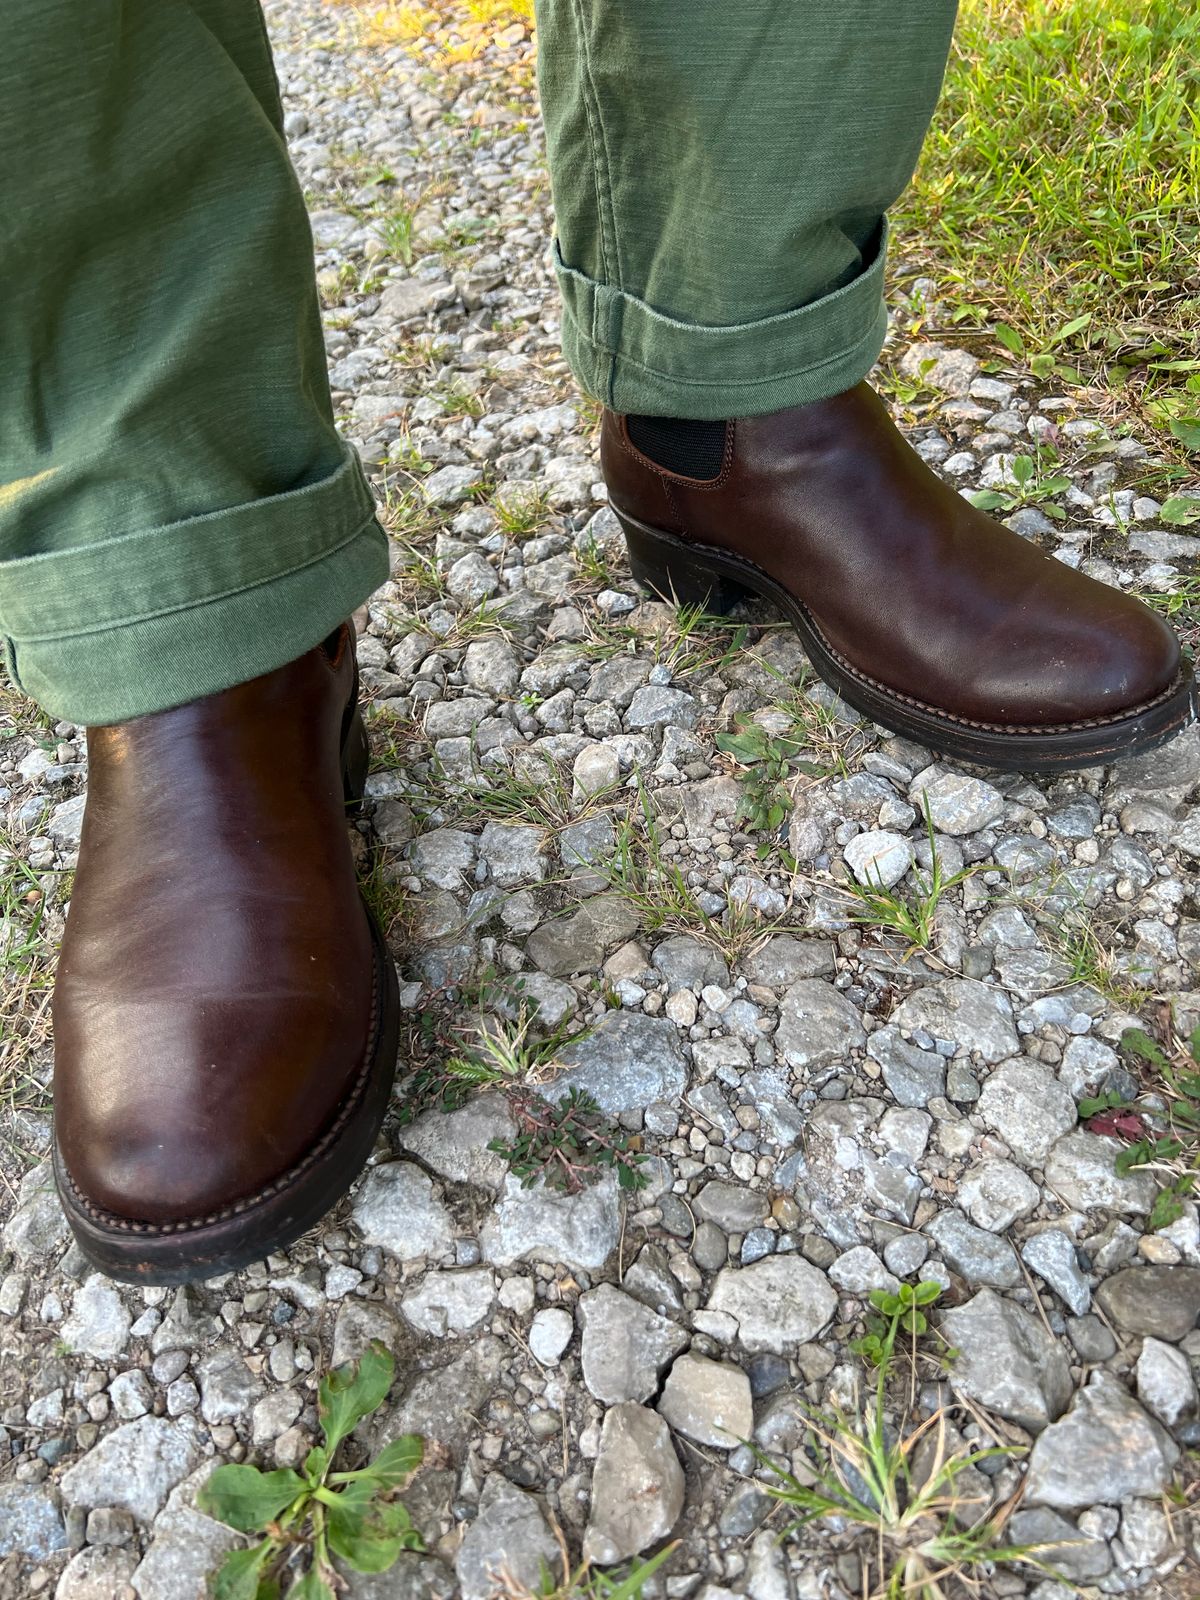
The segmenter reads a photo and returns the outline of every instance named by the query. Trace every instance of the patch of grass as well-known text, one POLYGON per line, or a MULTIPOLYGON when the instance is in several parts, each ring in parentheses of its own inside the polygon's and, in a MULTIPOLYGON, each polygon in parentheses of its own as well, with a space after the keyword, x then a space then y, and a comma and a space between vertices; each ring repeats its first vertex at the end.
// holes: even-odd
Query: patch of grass
POLYGON ((410 473, 397 461, 389 472, 378 481, 377 514, 384 527, 400 544, 411 551, 415 561, 430 559, 413 550, 412 541, 428 536, 437 529, 438 520, 426 497, 410 473))
POLYGON ((594 863, 595 870, 637 915, 642 928, 649 934, 692 933, 724 950, 727 944, 720 922, 702 909, 682 870, 663 854, 659 822, 647 791, 639 784, 637 803, 628 813, 615 819, 615 842, 611 857, 594 863))
POLYGON ((593 536, 576 551, 576 558, 582 583, 587 586, 594 586, 601 589, 611 588, 620 580, 622 573, 610 564, 608 554, 593 536))
POLYGON ((1164 0, 966 0, 961 11, 945 89, 913 186, 897 208, 896 221, 904 255, 943 282, 959 283, 965 320, 1005 321, 1032 351, 1047 351, 1064 324, 1091 315, 1073 343, 1070 356, 1085 372, 1121 382, 1158 407, 1160 419, 1200 410, 1200 272, 1200 11, 1164 0))
POLYGON ((3 1141, 16 1169, 25 1169, 40 1153, 24 1147, 15 1132, 21 1113, 44 1114, 49 1108, 48 1075, 50 1012, 56 956, 55 945, 45 926, 48 908, 63 904, 69 896, 73 873, 35 872, 20 855, 18 841, 0 833, 0 1104, 5 1108, 3 1141))
POLYGON ((390 211, 378 220, 376 227, 380 238, 390 255, 410 267, 414 258, 413 247, 413 237, 416 206, 406 206, 390 211))
POLYGON ((364 708, 371 749, 371 768, 372 772, 404 770, 412 763, 414 747, 422 740, 422 733, 413 717, 400 718, 393 712, 368 701, 364 708))
POLYGON ((749 904, 730 900, 720 918, 705 911, 680 866, 664 854, 659 822, 646 790, 639 784, 637 803, 628 813, 615 819, 615 843, 611 855, 591 863, 594 871, 604 879, 610 891, 620 896, 637 916, 642 930, 653 937, 687 933, 711 945, 732 965, 770 934, 794 927, 785 917, 766 922, 749 904))
POLYGON ((1149 999, 1149 991, 1128 981, 1118 968, 1115 950, 1106 944, 1095 926, 1082 909, 1068 915, 1059 923, 1057 941, 1059 952, 1070 965, 1070 982, 1086 984, 1111 1001, 1131 1011, 1138 1011, 1149 999))
POLYGON ((656 638, 656 660, 669 667, 674 677, 720 674, 729 663, 740 658, 751 630, 746 624, 731 624, 728 618, 708 612, 700 605, 676 606, 673 631, 656 638))
MULTIPOLYGON (((392 576, 403 592, 443 598, 446 594, 445 577, 432 555, 405 536, 394 531, 395 524, 390 517, 385 517, 385 523, 401 553, 401 558, 394 568, 392 576)), ((416 517, 415 509, 404 513, 416 517)), ((412 532, 418 531, 414 523, 412 532)))
POLYGON ((536 487, 523 490, 510 489, 495 496, 490 506, 502 531, 511 538, 520 539, 533 535, 545 522, 549 511, 548 498, 544 490, 536 487))
POLYGON ((505 618, 505 611, 503 605, 485 598, 471 607, 457 611, 454 615, 453 626, 440 638, 439 643, 449 649, 454 649, 481 637, 498 634, 511 639, 511 629, 505 618))
POLYGON ((476 1032, 473 1043, 445 1062, 446 1074, 476 1088, 506 1087, 516 1084, 537 1084, 549 1081, 558 1067, 558 1057, 568 1037, 561 1029, 540 1038, 532 1032, 537 1015, 521 1005, 515 1020, 492 1016, 476 1032))
POLYGON ((589 793, 576 793, 571 775, 551 760, 543 760, 536 777, 512 768, 488 769, 490 788, 471 795, 462 812, 462 820, 482 814, 495 820, 527 822, 534 825, 558 829, 581 820, 603 808, 622 788, 621 782, 589 793))
POLYGON ((248 1463, 217 1467, 199 1492, 196 1503, 203 1512, 244 1534, 263 1536, 255 1543, 227 1554, 211 1585, 213 1600, 260 1600, 286 1592, 289 1600, 333 1600, 346 1586, 334 1563, 335 1558, 356 1572, 375 1573, 390 1569, 402 1551, 421 1551, 426 1547, 397 1495, 423 1462, 423 1441, 416 1435, 401 1436, 359 1469, 333 1470, 339 1449, 357 1424, 383 1404, 394 1377, 394 1359, 381 1342, 375 1339, 358 1362, 334 1369, 319 1384, 319 1419, 325 1442, 310 1449, 301 1472, 285 1467, 266 1472, 248 1463))
POLYGON ((374 916, 386 942, 402 925, 406 919, 408 896, 385 859, 382 851, 373 852, 368 871, 360 874, 359 885, 363 898, 374 916))
POLYGON ((899 935, 912 948, 929 950, 933 939, 936 913, 945 896, 968 878, 981 871, 994 870, 983 863, 974 864, 950 875, 946 875, 939 853, 927 798, 922 796, 931 865, 927 872, 917 866, 912 869, 913 889, 906 894, 887 888, 877 879, 875 884, 862 885, 852 880, 840 884, 839 889, 857 903, 858 909, 848 916, 852 923, 881 929, 899 935))
POLYGON ((885 1600, 948 1600, 954 1579, 969 1593, 994 1567, 1024 1563, 1040 1568, 1035 1547, 1005 1544, 1002 1530, 1016 1498, 991 1515, 981 1514, 980 1505, 961 1481, 965 1472, 988 1460, 1013 1454, 1006 1446, 971 1449, 952 1441, 944 1407, 919 1424, 911 1421, 911 1409, 893 1425, 888 1416, 887 1393, 900 1332, 908 1332, 913 1342, 926 1330, 923 1307, 937 1298, 937 1285, 904 1286, 908 1294, 871 1298, 879 1310, 877 1330, 859 1342, 876 1371, 872 1392, 860 1415, 849 1416, 840 1410, 813 1413, 806 1442, 809 1482, 755 1452, 775 1477, 764 1486, 777 1503, 798 1514, 785 1533, 793 1533, 813 1521, 827 1521, 853 1535, 863 1566, 863 1595, 885 1600))
POLYGON ((503 1559, 493 1575, 495 1600, 642 1600, 644 1584, 679 1548, 679 1540, 673 1541, 647 1560, 635 1562, 623 1576, 611 1570, 605 1572, 585 1562, 573 1566, 560 1530, 555 1524, 554 1531, 560 1545, 561 1579, 547 1569, 535 1589, 515 1577, 503 1559))
POLYGON ((444 414, 449 417, 467 417, 476 419, 484 415, 485 407, 482 396, 458 384, 450 384, 440 395, 444 414))

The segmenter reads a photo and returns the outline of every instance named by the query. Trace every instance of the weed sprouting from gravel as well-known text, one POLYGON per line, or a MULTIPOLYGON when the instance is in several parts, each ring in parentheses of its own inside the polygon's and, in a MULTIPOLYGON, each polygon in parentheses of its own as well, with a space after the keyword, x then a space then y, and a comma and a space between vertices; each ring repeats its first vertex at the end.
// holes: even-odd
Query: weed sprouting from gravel
POLYGON ((592 1095, 574 1087, 556 1103, 528 1090, 518 1090, 509 1095, 509 1104, 518 1125, 514 1139, 493 1139, 487 1148, 502 1157, 526 1189, 537 1183, 574 1194, 606 1170, 615 1170, 621 1189, 635 1191, 647 1182, 639 1167, 642 1158, 634 1146, 634 1137, 611 1124, 592 1095))
POLYGON ((939 852, 927 797, 922 797, 930 857, 930 869, 912 868, 913 888, 906 893, 893 891, 879 883, 864 885, 849 881, 838 886, 858 907, 848 919, 857 925, 876 928, 899 935, 912 948, 928 950, 934 941, 936 915, 946 896, 970 877, 986 869, 984 864, 969 865, 952 874, 946 874, 939 852))
POLYGON ((996 1567, 1023 1563, 1040 1568, 1037 1548, 1005 1543, 1002 1530, 1016 1499, 987 1516, 967 1485, 981 1463, 1012 1456, 1009 1446, 967 1447, 949 1426, 945 1407, 917 1423, 908 1410, 893 1422, 888 1397, 901 1332, 908 1335, 915 1361, 916 1341, 928 1330, 924 1310, 940 1296, 938 1284, 902 1285, 899 1293, 872 1292, 868 1331, 854 1346, 874 1370, 873 1388, 860 1413, 851 1416, 839 1409, 812 1412, 804 1450, 808 1466, 804 1480, 752 1445, 760 1462, 774 1474, 766 1483, 767 1494, 796 1515, 788 1534, 821 1519, 862 1537, 854 1544, 863 1564, 863 1593, 875 1600, 946 1600, 956 1579, 971 1593, 976 1579, 996 1567))
POLYGON ((1116 1171, 1122 1175, 1141 1170, 1154 1173, 1161 1185, 1147 1222, 1152 1231, 1169 1226, 1183 1215, 1186 1203, 1200 1180, 1200 1026, 1183 1039, 1168 1017, 1161 1041, 1140 1027, 1125 1030, 1120 1045, 1143 1075, 1152 1075, 1142 1093, 1132 1100, 1113 1090, 1080 1100, 1078 1110, 1090 1131, 1122 1139, 1126 1146, 1116 1158, 1116 1171))
POLYGON ((196 1502, 202 1511, 246 1535, 262 1535, 256 1542, 228 1553, 212 1583, 213 1600, 247 1600, 286 1593, 290 1600, 331 1600, 346 1587, 334 1559, 361 1573, 388 1571, 403 1551, 422 1551, 425 1545, 397 1495, 423 1462, 423 1440, 408 1434, 387 1445, 378 1456, 356 1470, 333 1470, 339 1448, 360 1421, 375 1412, 386 1398, 394 1375, 394 1358, 379 1340, 374 1340, 358 1362, 334 1369, 319 1384, 319 1419, 325 1442, 310 1449, 299 1472, 286 1466, 265 1472, 248 1463, 219 1466, 199 1492, 196 1502))
POLYGON ((36 1156, 21 1132, 24 1115, 42 1116, 48 1108, 50 1006, 54 976, 56 932, 50 929, 51 915, 69 899, 71 872, 35 872, 22 857, 15 840, 0 833, 0 1103, 3 1107, 3 1141, 8 1159, 0 1163, 0 1172, 10 1164, 19 1172, 36 1156))

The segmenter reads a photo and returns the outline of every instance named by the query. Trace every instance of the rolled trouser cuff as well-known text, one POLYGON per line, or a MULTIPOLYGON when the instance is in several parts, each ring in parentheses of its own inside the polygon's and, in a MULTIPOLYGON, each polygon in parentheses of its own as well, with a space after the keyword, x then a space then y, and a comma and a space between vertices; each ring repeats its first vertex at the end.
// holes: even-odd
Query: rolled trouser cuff
POLYGON ((215 693, 284 665, 321 641, 388 576, 387 538, 376 520, 373 499, 356 456, 348 447, 338 468, 313 484, 209 514, 83 546, 0 562, 0 622, 10 673, 15 683, 53 716, 79 724, 116 723, 215 693))
POLYGON ((830 397, 859 383, 879 357, 888 325, 882 290, 888 226, 883 221, 874 258, 851 282, 811 303, 749 323, 717 326, 678 321, 618 288, 597 281, 567 265, 556 247, 555 264, 563 302, 562 345, 567 361, 582 389, 618 412, 691 418, 699 420, 763 414, 830 397))

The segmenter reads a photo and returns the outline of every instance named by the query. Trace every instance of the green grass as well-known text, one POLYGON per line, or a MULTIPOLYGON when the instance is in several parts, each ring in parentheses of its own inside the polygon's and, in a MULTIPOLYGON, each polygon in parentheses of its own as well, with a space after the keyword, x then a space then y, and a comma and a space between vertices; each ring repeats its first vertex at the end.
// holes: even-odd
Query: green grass
POLYGON ((887 888, 879 881, 863 885, 851 879, 839 885, 840 890, 857 904, 855 909, 847 919, 854 924, 898 935, 906 941, 910 949, 929 950, 934 941, 937 911, 947 893, 957 888, 968 878, 986 869, 986 863, 975 864, 948 875, 940 858, 927 797, 922 798, 931 865, 927 871, 915 867, 911 870, 912 888, 904 894, 887 888))
POLYGON ((539 485, 529 489, 509 488, 492 499, 490 507, 495 514, 500 527, 510 538, 519 539, 531 536, 546 525, 549 514, 547 494, 539 485))
POLYGON ((1171 587, 1165 591, 1140 590, 1140 597, 1171 620, 1187 652, 1194 658, 1200 646, 1200 577, 1179 577, 1171 581, 1171 587))
POLYGON ((898 256, 957 288, 963 320, 1005 321, 1031 350, 1045 350, 1063 326, 1084 315, 1091 320, 1056 352, 1088 373, 1100 371, 1146 397, 1157 420, 1200 409, 1200 272, 1200 10, 1165 0, 967 0, 962 7, 943 97, 913 186, 897 209, 898 256))
POLYGON ((874 1381, 859 1412, 849 1415, 839 1410, 810 1413, 804 1481, 752 1447, 773 1476, 764 1483, 768 1494, 796 1517, 783 1534, 787 1537, 813 1522, 828 1521, 855 1547, 863 1568, 861 1594, 871 1600, 942 1600, 985 1592, 982 1581, 996 1568, 1025 1564, 1046 1572, 1038 1557, 1045 1548, 1006 1543, 1003 1529, 1017 1499, 990 1510, 967 1488, 980 1463, 1016 1454, 1009 1446, 969 1447, 956 1439, 942 1407, 918 1423, 911 1406, 899 1411, 888 1403, 900 1333, 909 1334, 910 1390, 916 1376, 919 1337, 928 1329, 923 1309, 939 1297, 937 1284, 902 1285, 898 1294, 871 1293, 873 1331, 854 1345, 874 1369, 874 1381))
POLYGON ((1070 965, 1069 983, 1089 985, 1113 1003, 1132 1012, 1138 1011, 1150 1000, 1150 991, 1124 978, 1117 965, 1115 947, 1106 944, 1100 930, 1088 919, 1086 910, 1082 909, 1061 919, 1058 936, 1058 952, 1070 965))
POLYGON ((18 855, 19 843, 0 832, 0 1105, 3 1109, 3 1153, 0 1157, 0 1169, 23 1170, 38 1154, 26 1148, 14 1130, 19 1112, 44 1114, 49 1104, 45 1065, 49 1049, 49 1021, 55 959, 54 942, 45 925, 48 903, 61 904, 69 896, 72 873, 36 872, 18 855))

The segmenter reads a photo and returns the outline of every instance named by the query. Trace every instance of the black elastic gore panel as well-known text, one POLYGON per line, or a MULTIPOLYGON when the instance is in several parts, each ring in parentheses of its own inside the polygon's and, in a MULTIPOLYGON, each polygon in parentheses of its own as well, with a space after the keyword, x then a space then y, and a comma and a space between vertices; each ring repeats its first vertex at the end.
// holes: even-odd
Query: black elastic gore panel
POLYGON ((724 421, 702 421, 652 416, 629 415, 627 419, 629 437, 638 450, 664 469, 683 476, 699 479, 710 479, 719 475, 723 462, 726 425, 724 421))

